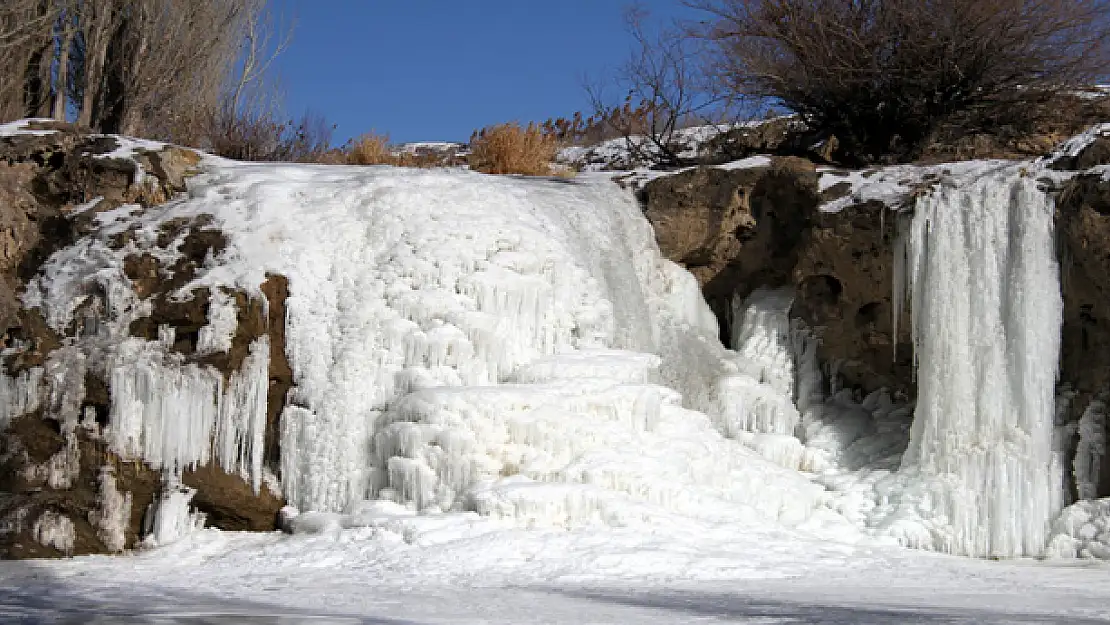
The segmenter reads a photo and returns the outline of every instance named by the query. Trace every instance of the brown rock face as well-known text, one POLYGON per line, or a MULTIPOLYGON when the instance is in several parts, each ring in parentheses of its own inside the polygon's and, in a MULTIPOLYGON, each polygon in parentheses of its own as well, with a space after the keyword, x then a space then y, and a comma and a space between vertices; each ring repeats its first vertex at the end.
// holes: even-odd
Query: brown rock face
MULTIPOLYGON (((1110 282, 1107 278, 1110 274, 1110 181, 1103 180, 1102 176, 1080 174, 1063 188, 1057 202, 1057 228, 1060 247, 1064 310, 1061 356, 1061 379, 1073 386, 1077 394, 1072 402, 1073 418, 1078 418, 1093 396, 1101 392, 1110 391, 1110 282)), ((1110 496, 1110 481, 1104 480, 1100 496, 1110 496)), ((1110 459, 1104 457, 1103 475, 1110 475, 1110 459)))
POLYGON ((733 293, 747 294, 759 286, 788 282, 797 257, 797 245, 815 214, 819 202, 816 173, 812 164, 800 159, 787 157, 774 160, 770 167, 728 171, 710 168, 701 168, 652 181, 641 192, 647 219, 653 224, 663 255, 685 266, 697 277, 708 302, 721 321, 723 337, 728 337, 728 309, 733 293))
MULTIPOLYGON (((36 310, 24 310, 17 296, 49 255, 87 235, 96 236, 95 214, 130 202, 148 208, 185 189, 185 182, 201 158, 193 151, 172 147, 134 157, 145 176, 137 182, 135 161, 99 157, 119 146, 113 138, 85 136, 69 125, 48 124, 57 131, 48 135, 0 137, 0 323, 5 347, 19 347, 4 358, 4 372, 10 376, 31 376, 37 367, 51 367, 51 354, 80 339, 105 295, 93 292, 69 327, 55 333, 36 310), (101 198, 94 207, 75 213, 74 206, 101 198)), ((95 432, 107 424, 112 402, 110 385, 91 369, 71 387, 84 395, 71 398, 91 422, 63 427, 46 405, 13 418, 0 436, 0 558, 47 557, 105 552, 137 545, 149 504, 162 492, 164 476, 142 462, 120 459, 95 432), (98 525, 105 472, 113 476, 118 492, 130 494, 132 503, 119 546, 98 525), (73 545, 59 545, 43 538, 41 528, 60 518, 72 525, 73 545)), ((228 354, 196 355, 197 332, 208 322, 209 289, 198 289, 185 301, 170 296, 195 277, 207 259, 218 257, 227 245, 227 237, 204 216, 197 219, 167 221, 150 248, 139 248, 122 263, 137 295, 151 302, 151 314, 134 322, 130 333, 148 339, 157 338, 159 325, 174 328, 176 341, 172 349, 197 365, 214 367, 228 377, 242 366, 252 342, 265 335, 271 342, 270 387, 265 456, 267 466, 276 469, 278 462, 278 418, 292 377, 284 352, 284 314, 288 285, 282 276, 270 276, 261 289, 269 304, 246 292, 225 292, 236 303, 239 326, 228 354), (175 249, 180 257, 168 266, 159 260, 175 249)), ((203 466, 182 474, 183 483, 197 490, 192 505, 206 514, 210 526, 233 530, 267 530, 275 528, 277 512, 284 502, 264 485, 258 495, 239 475, 228 475, 215 466, 203 466)), ((134 230, 117 235, 110 243, 118 249, 137 242, 134 230)), ((61 369, 48 375, 65 375, 61 369)))
POLYGON ((836 362, 844 384, 869 392, 884 387, 907 395, 912 392, 912 347, 910 335, 910 316, 906 306, 900 319, 898 337, 894 336, 892 295, 894 246, 897 234, 895 214, 880 203, 854 205, 836 213, 819 213, 801 243, 792 277, 797 296, 792 313, 804 320, 820 337, 819 357, 825 362, 836 362))
POLYGON ((773 160, 770 167, 729 171, 704 168, 653 181, 644 188, 645 214, 653 224, 663 255, 687 267, 698 279, 707 300, 721 322, 723 341, 729 340, 729 303, 735 294, 743 298, 759 286, 792 286, 798 294, 792 311, 821 337, 821 359, 836 362, 846 384, 870 390, 883 386, 908 393, 912 385, 907 314, 897 338, 893 336, 891 317, 892 270, 895 218, 879 203, 854 206, 837 213, 822 213, 817 208, 822 201, 813 164, 790 157, 773 160), (898 344, 898 363, 894 358, 894 344, 898 344))

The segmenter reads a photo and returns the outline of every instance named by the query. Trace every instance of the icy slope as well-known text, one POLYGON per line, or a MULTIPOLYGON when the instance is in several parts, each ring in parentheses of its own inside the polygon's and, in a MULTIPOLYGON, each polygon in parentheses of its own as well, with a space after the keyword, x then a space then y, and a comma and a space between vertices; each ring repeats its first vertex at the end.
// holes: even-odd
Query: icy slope
MULTIPOLYGON (((746 374, 717 340, 717 325, 690 275, 660 256, 651 230, 633 199, 613 183, 491 177, 462 171, 243 164, 208 158, 204 174, 191 181, 189 196, 138 215, 127 207, 100 215, 100 232, 52 258, 25 297, 59 330, 79 316, 84 293, 106 292, 106 321, 57 357, 60 365, 105 371, 115 400, 102 436, 120 456, 144 460, 171 473, 213 460, 257 483, 268 477, 261 458, 269 344, 262 338, 231 380, 170 353, 172 329, 155 342, 126 337, 128 325, 147 309, 122 270, 125 259, 173 223, 211 215, 211 225, 227 234, 228 243, 176 296, 184 299, 198 287, 231 287, 263 297, 259 287, 269 273, 288 277, 285 347, 295 382, 280 418, 280 486, 291 504, 303 511, 346 514, 343 523, 360 524, 377 508, 362 501, 382 497, 418 511, 476 511, 529 524, 630 523, 661 510, 741 521, 804 521, 823 505, 824 489, 720 436, 721 424, 738 419, 721 395, 746 374), (120 250, 108 244, 125 234, 133 240, 120 250)), ((213 295, 198 350, 225 351, 234 332, 235 300, 213 295)), ((184 509, 167 527, 189 527, 184 509)))

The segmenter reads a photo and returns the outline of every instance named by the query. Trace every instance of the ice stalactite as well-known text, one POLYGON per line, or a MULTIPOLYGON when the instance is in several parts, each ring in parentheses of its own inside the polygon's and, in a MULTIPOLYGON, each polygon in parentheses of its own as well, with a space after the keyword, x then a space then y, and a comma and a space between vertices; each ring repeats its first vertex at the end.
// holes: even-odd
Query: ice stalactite
POLYGON ((43 374, 43 369, 39 367, 30 368, 12 376, 7 375, 0 366, 0 430, 6 429, 11 420, 27 413, 38 409, 42 400, 41 390, 43 374))
POLYGON ((1013 165, 957 185, 948 183, 918 198, 912 222, 903 236, 905 276, 895 281, 895 302, 906 287, 911 305, 918 385, 918 400, 908 448, 900 471, 905 483, 897 518, 918 518, 923 529, 899 534, 905 543, 955 554, 1003 557, 1040 554, 1044 549, 1049 522, 1060 509, 1060 466, 1053 453, 1053 421, 1062 311, 1053 229, 1053 202, 1020 168, 1013 165))

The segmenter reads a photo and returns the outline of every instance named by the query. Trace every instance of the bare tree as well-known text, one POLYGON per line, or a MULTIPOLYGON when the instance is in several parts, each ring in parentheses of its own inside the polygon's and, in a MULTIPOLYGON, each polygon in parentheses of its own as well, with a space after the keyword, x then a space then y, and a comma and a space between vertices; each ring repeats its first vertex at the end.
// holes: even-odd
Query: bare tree
POLYGON ((623 99, 618 105, 608 98, 605 83, 586 83, 586 89, 595 117, 624 137, 632 160, 667 167, 683 164, 681 153, 685 147, 676 143, 676 132, 685 124, 711 121, 711 113, 717 113, 714 121, 720 121, 722 99, 711 83, 705 80, 704 55, 697 49, 699 41, 688 36, 682 28, 672 25, 652 34, 646 26, 647 12, 637 7, 632 7, 625 14, 626 27, 633 40, 635 50, 619 70, 615 81, 618 88, 624 91, 623 99))
POLYGON ((717 76, 734 92, 770 98, 797 112, 810 127, 833 133, 860 161, 912 158, 939 125, 960 113, 988 121, 1000 114, 1020 112, 1025 105, 1088 82, 1105 69, 1110 42, 1110 0, 694 0, 687 3, 710 12, 714 18, 701 35, 718 45, 717 76))
POLYGON ((52 49, 52 30, 56 16, 56 6, 49 0, 6 0, 0 7, 0 115, 9 118, 42 115, 49 104, 50 73, 52 49))
POLYGON ((73 110, 76 123, 103 132, 170 137, 179 118, 212 116, 230 96, 237 107, 245 91, 264 76, 272 59, 288 42, 288 34, 277 30, 264 0, 5 0, 0 7, 0 116, 7 119, 29 116, 50 116, 63 121, 73 110))

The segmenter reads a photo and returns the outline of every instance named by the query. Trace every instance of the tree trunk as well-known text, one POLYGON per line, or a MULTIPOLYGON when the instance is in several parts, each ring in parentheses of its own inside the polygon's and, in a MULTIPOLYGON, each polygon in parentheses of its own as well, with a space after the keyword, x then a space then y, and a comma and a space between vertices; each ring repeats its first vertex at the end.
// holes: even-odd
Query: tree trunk
POLYGON ((66 121, 67 115, 70 48, 72 47, 73 33, 72 16, 68 6, 62 16, 63 26, 58 54, 58 64, 53 97, 52 114, 53 119, 62 122, 66 121))
POLYGON ((81 107, 77 117, 78 125, 92 128, 98 121, 97 109, 101 109, 104 93, 103 81, 109 37, 114 21, 111 0, 93 0, 85 2, 85 10, 91 14, 85 30, 86 46, 84 84, 81 107))

